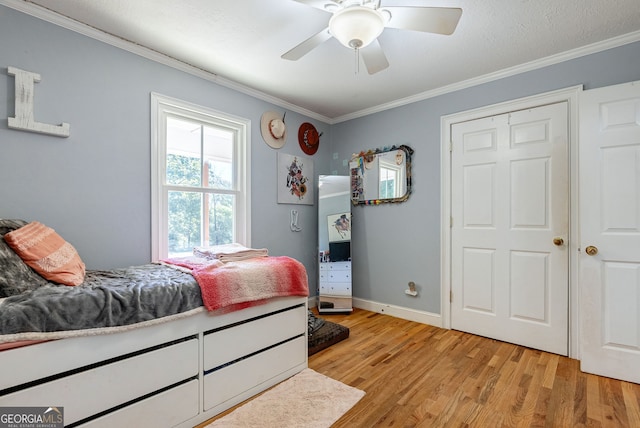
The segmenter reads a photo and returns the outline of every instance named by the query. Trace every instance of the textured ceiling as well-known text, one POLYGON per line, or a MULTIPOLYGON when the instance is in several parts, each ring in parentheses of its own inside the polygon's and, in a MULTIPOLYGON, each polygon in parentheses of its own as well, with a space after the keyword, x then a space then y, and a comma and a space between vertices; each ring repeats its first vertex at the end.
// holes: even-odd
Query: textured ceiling
POLYGON ((331 123, 358 116, 451 88, 459 87, 478 78, 502 75, 517 66, 547 63, 562 54, 575 56, 606 47, 640 40, 640 0, 490 0, 474 1, 452 0, 382 0, 382 6, 404 6, 459 7, 464 11, 454 35, 446 36, 387 28, 378 39, 390 63, 389 68, 370 76, 351 50, 330 39, 296 62, 283 60, 280 56, 294 46, 326 27, 331 14, 292 0, 35 0, 0 0, 3 5, 43 11, 37 5, 219 76, 223 79, 300 108, 304 112, 331 123))

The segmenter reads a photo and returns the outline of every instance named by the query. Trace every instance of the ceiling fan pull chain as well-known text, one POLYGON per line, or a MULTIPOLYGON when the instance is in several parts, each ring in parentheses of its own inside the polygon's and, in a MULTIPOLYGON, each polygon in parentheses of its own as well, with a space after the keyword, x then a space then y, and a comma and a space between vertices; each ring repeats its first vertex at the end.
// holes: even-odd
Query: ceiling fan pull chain
POLYGON ((355 74, 358 74, 359 72, 359 50, 360 49, 356 48, 354 50, 355 69, 355 74))

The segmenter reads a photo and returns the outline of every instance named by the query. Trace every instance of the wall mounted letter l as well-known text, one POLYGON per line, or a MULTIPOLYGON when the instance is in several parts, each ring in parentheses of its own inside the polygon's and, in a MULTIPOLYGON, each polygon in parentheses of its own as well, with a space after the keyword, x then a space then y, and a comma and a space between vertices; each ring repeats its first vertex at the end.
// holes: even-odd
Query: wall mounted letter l
POLYGON ((40 133, 63 137, 69 137, 70 133, 70 126, 67 122, 60 125, 52 125, 35 121, 33 112, 34 90, 34 83, 42 80, 39 74, 22 70, 14 67, 8 66, 8 75, 15 75, 15 117, 8 117, 8 127, 14 129, 40 133))

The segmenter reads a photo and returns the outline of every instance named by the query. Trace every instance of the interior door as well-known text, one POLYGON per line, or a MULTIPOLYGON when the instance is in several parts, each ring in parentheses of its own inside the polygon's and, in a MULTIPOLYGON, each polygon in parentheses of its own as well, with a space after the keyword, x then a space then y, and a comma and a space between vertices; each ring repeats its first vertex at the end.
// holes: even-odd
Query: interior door
POLYGON ((584 91, 580 97, 580 172, 579 176, 580 196, 580 226, 581 240, 579 262, 580 315, 580 335, 581 367, 583 371, 634 382, 640 383, 640 82, 584 91))
POLYGON ((451 182, 452 225, 451 234, 451 328, 564 355, 568 354, 568 240, 569 174, 568 145, 568 102, 553 104, 452 125, 451 182))

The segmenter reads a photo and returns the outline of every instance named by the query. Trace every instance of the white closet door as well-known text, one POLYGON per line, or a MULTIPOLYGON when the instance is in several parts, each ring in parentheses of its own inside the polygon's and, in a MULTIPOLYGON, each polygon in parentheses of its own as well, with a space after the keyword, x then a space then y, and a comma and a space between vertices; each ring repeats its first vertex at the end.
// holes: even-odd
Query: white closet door
POLYGON ((568 355, 568 253, 569 211, 568 107, 566 102, 553 104, 452 125, 451 181, 452 185, 451 275, 452 285, 451 320, 452 328, 563 355, 568 355))

